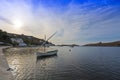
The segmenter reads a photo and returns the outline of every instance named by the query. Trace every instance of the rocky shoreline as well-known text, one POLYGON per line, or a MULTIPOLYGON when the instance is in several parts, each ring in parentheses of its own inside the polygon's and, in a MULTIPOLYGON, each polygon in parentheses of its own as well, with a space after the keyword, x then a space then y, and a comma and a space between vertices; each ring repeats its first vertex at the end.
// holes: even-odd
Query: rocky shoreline
POLYGON ((8 48, 6 47, 0 46, 0 80, 14 80, 13 76, 10 69, 7 61, 3 53, 3 49, 8 48))
POLYGON ((120 41, 115 41, 113 42, 105 42, 107 43, 103 42, 105 43, 101 42, 95 43, 90 43, 82 46, 100 46, 113 47, 120 47, 120 41))

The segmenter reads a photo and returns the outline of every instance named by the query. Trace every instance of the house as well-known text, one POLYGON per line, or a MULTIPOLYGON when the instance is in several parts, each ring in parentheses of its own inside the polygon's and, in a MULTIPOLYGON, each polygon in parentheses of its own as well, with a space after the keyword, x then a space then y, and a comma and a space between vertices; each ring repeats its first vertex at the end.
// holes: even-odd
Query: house
POLYGON ((28 45, 24 43, 19 43, 18 47, 19 46, 23 47, 26 46, 28 45))
POLYGON ((18 46, 24 47, 22 46, 27 46, 26 42, 25 44, 24 41, 20 38, 11 38, 12 43, 18 43, 18 46))
POLYGON ((5 43, 4 42, 0 42, 0 45, 5 45, 5 43))

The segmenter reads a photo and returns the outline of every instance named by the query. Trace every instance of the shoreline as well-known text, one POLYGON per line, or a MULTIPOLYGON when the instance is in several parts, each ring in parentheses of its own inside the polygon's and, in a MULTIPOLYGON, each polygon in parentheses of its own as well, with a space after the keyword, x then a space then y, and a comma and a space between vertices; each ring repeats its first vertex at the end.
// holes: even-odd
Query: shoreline
POLYGON ((8 63, 4 55, 3 50, 10 47, 6 46, 0 46, 0 80, 14 80, 12 73, 9 69, 8 71, 9 67, 8 63))

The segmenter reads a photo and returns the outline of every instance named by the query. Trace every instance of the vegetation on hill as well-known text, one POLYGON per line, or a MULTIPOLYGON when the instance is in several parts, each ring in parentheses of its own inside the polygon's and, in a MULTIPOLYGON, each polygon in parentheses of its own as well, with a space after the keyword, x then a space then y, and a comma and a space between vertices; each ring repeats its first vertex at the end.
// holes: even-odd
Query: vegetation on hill
MULTIPOLYGON (((28 36, 23 34, 19 35, 19 34, 8 33, 4 31, 0 30, 0 42, 2 42, 8 45, 18 46, 17 45, 19 44, 15 42, 12 42, 11 38, 18 39, 22 39, 25 44, 27 44, 27 46, 38 45, 40 45, 44 43, 45 41, 42 39, 37 38, 32 36, 28 36)), ((52 43, 48 42, 45 43, 48 44, 54 45, 52 43)))
POLYGON ((4 31, 0 30, 0 42, 11 43, 10 36, 8 36, 8 33, 4 31))
POLYGON ((115 41, 113 42, 101 43, 103 42, 96 43, 92 43, 84 45, 82 46, 120 46, 120 41, 115 41))
POLYGON ((56 45, 59 46, 67 46, 71 47, 80 46, 76 44, 62 44, 60 45, 56 45))

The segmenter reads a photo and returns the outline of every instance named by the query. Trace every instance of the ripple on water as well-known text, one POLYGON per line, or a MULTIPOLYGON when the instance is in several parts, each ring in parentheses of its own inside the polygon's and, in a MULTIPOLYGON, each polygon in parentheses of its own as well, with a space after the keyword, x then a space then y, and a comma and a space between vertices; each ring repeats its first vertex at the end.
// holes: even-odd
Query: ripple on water
POLYGON ((32 48, 12 48, 5 51, 5 55, 8 61, 9 65, 13 70, 12 73, 14 74, 15 80, 119 80, 120 78, 120 49, 116 47, 77 47, 73 48, 65 47, 58 48, 58 55, 54 57, 40 59, 36 59, 36 57, 35 52, 40 51, 40 49, 36 47, 32 48), (71 49, 71 52, 69 52, 69 49, 71 49))

